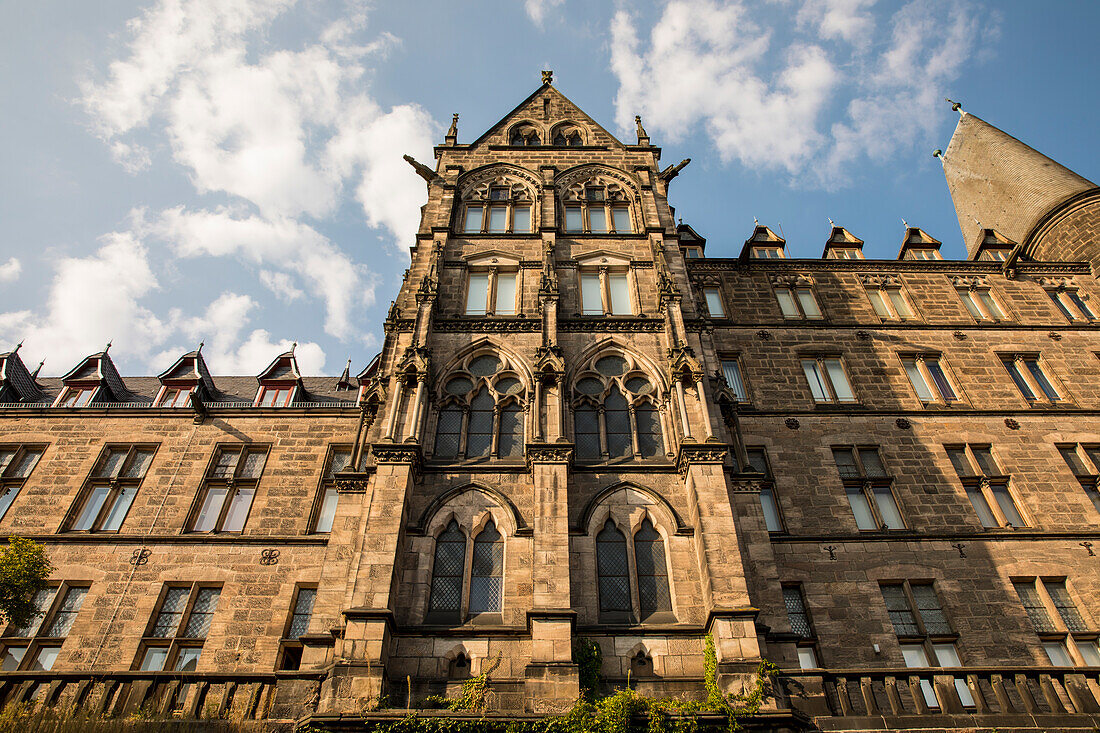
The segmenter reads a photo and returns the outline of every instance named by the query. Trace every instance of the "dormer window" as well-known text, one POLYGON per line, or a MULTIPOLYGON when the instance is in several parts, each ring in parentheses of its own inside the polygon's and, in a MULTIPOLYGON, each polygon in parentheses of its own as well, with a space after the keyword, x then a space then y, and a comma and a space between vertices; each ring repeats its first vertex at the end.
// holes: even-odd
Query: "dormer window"
POLYGON ((188 407, 193 388, 188 386, 181 386, 177 387, 164 387, 157 403, 157 407, 170 408, 188 407))
POLYGON ((764 247, 756 246, 751 249, 751 258, 768 259, 778 259, 785 258, 784 250, 780 247, 764 247))
POLYGON ((985 249, 982 253, 979 259, 989 261, 993 261, 1006 262, 1011 251, 1010 249, 985 249))
POLYGON ((57 403, 58 407, 84 407, 90 404, 98 389, 98 386, 71 386, 64 389, 57 403))
POLYGON ((829 252, 829 258, 836 259, 847 259, 852 260, 865 258, 860 248, 831 248, 829 252))
POLYGON ((295 387, 292 385, 282 385, 278 386, 261 386, 258 405, 262 407, 285 407, 291 404, 295 387))
POLYGON ((689 247, 684 247, 683 249, 685 257, 689 259, 702 258, 703 254, 702 248, 698 247, 691 246, 689 247))
POLYGON ((906 259, 917 260, 942 260, 943 258, 938 249, 932 248, 910 248, 906 254, 906 259))

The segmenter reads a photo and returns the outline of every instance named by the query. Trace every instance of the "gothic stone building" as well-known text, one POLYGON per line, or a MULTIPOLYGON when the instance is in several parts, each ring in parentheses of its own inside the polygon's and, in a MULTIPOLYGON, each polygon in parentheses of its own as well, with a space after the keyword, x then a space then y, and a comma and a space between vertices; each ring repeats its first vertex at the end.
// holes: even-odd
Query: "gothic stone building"
POLYGON ((144 707, 167 715, 342 725, 421 702, 487 672, 494 714, 527 715, 566 710, 579 693, 573 645, 581 637, 600 644, 605 689, 630 684, 653 695, 699 695, 704 677, 704 637, 713 638, 722 688, 737 692, 765 658, 779 666, 773 697, 752 723, 759 730, 973 729, 1090 731, 1100 719, 1100 494, 1099 286, 1090 265, 1100 263, 1100 188, 966 112, 942 160, 970 255, 963 262, 942 259, 939 241, 918 227, 907 227, 896 260, 865 260, 860 239, 838 225, 819 259, 791 258, 772 229, 758 225, 736 257, 706 257, 706 239, 675 219, 668 190, 686 162, 665 167, 639 120, 636 141, 622 143, 564 97, 547 79, 530 97, 472 143, 458 143, 457 116, 431 168, 409 158, 429 190, 407 275, 386 320, 384 350, 357 378, 303 377, 290 351, 256 377, 213 376, 199 351, 185 354, 157 377, 120 377, 107 351, 90 356, 62 378, 37 378, 14 351, 0 356, 0 532, 42 542, 56 568, 32 625, 3 632, 0 692, 5 700, 78 705, 115 716, 144 707))

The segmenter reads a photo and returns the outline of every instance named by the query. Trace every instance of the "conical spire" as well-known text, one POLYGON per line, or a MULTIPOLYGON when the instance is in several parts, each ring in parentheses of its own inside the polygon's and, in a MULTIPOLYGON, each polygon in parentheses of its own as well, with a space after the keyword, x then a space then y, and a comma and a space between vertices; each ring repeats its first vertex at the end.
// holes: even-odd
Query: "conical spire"
POLYGON ((1053 208, 1073 195, 1097 187, 1094 183, 1080 176, 980 118, 960 110, 960 119, 942 161, 948 185, 956 210, 958 220, 969 255, 977 247, 981 228, 992 228, 1016 242, 1023 242, 1036 223, 1053 208))

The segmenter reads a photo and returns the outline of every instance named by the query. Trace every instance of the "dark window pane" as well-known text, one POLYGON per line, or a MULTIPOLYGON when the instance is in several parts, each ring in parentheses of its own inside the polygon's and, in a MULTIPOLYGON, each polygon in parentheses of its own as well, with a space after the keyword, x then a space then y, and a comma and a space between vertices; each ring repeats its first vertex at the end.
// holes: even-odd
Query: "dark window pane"
POLYGON ((45 633, 46 637, 59 638, 67 636, 86 596, 87 588, 69 588, 49 627, 45 633))
POLYGON ((859 453, 860 459, 866 476, 874 478, 879 477, 885 477, 887 474, 881 460, 877 449, 873 448, 860 448, 859 453))
POLYGON ((911 589, 926 632, 930 634, 951 634, 952 630, 942 609, 938 599, 931 585, 913 585, 911 589))
POLYGON ((1063 458, 1076 476, 1085 476, 1090 475, 1090 471, 1086 467, 1077 452, 1075 446, 1063 446, 1058 449, 1063 458))
POLYGON ((189 588, 170 588, 166 593, 160 610, 151 633, 155 637, 169 637, 173 636, 182 618, 182 614, 189 594, 189 588))
POLYGON ((614 522, 609 519, 597 537, 597 568, 599 579, 600 611, 631 611, 626 542, 625 537, 617 528, 614 522))
POLYGON ((471 614, 500 611, 503 574, 503 560, 504 546, 503 539, 491 520, 474 540, 469 610, 471 614))
POLYGON ((500 432, 498 446, 500 457, 517 457, 523 455, 523 435, 522 412, 519 406, 513 403, 500 411, 500 432))
POLYGON ((641 406, 635 409, 635 417, 638 433, 638 443, 640 456, 647 458, 654 457, 663 453, 662 436, 659 419, 658 409, 648 406, 641 406))
POLYGON ((1025 582, 1015 582, 1014 585, 1026 612, 1036 632, 1042 633, 1047 632, 1054 632, 1055 628, 1032 580, 1025 582))
POLYGON ((638 579, 639 603, 643 618, 652 613, 662 611, 671 611, 671 604, 663 540, 647 517, 634 537, 635 553, 635 563, 638 579))
POLYGON ((494 401, 486 389, 482 388, 474 398, 471 405, 466 451, 466 457, 481 457, 489 455, 491 446, 494 401))
POLYGON ((208 635, 212 618, 217 606, 220 595, 220 589, 214 588, 203 588, 198 590, 183 636, 190 638, 204 638, 208 635))
POLYGON ((976 475, 965 453, 965 449, 959 448, 950 448, 946 450, 949 458, 955 470, 960 477, 966 477, 976 475))
POLYGON ((842 478, 860 478, 860 472, 855 460, 851 449, 847 448, 841 449, 833 449, 833 454, 839 473, 842 478))
POLYGON ((766 455, 766 451, 762 448, 747 448, 746 451, 749 465, 755 472, 759 473, 768 474, 768 465, 766 455))
POLYGON ((574 428, 577 456, 581 458, 599 458, 600 452, 599 430, 598 417, 596 410, 589 406, 580 406, 574 410, 574 428))
POLYGON ((452 458, 457 456, 460 442, 460 435, 462 419, 462 409, 451 406, 443 409, 440 413, 437 426, 434 454, 439 457, 452 458))
POLYGON ((926 365, 942 397, 946 401, 955 401, 957 397, 945 375, 938 360, 932 359, 926 359, 926 365))
POLYGON ((905 593, 902 585, 883 585, 881 590, 891 621, 897 635, 902 636, 919 634, 919 629, 905 593))
POLYGON ((971 446, 971 451, 979 467, 982 474, 988 476, 995 476, 1002 474, 994 461, 989 448, 977 447, 971 446))
POLYGON ((430 611, 458 612, 460 608, 463 570, 465 562, 466 540, 457 523, 453 519, 437 540, 434 559, 430 606, 430 611))
POLYGON ((1035 400, 1035 396, 1031 389, 1019 371, 1016 363, 1010 359, 1004 359, 1002 362, 1014 382, 1021 393, 1027 400, 1031 401, 1035 400))
POLYGON ((800 589, 795 587, 783 587, 783 593, 784 601, 792 631, 796 634, 805 638, 812 638, 812 632, 800 589))
POLYGON ((611 457, 626 457, 632 455, 630 420, 626 401, 616 387, 612 389, 605 401, 605 421, 608 452, 611 457))
POLYGON ((316 596, 316 589, 310 588, 301 588, 298 593, 288 634, 289 638, 297 638, 307 632, 316 596))

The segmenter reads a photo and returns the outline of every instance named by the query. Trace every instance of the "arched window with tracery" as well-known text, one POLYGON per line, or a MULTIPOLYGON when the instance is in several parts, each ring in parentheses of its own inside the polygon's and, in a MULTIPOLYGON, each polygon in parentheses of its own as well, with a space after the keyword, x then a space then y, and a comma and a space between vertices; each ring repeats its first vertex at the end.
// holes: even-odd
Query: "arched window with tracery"
POLYGON ((565 187, 560 193, 563 230, 569 233, 606 233, 627 234, 635 232, 632 204, 633 197, 622 183, 608 176, 596 175, 584 180, 573 183, 565 187))
POLYGON ((584 145, 584 138, 580 128, 571 123, 562 123, 554 128, 551 132, 551 144, 556 147, 579 147, 584 145))
POLYGON ((429 618, 435 622, 456 622, 460 621, 466 553, 466 537, 455 520, 451 520, 445 529, 436 539, 429 606, 429 618))
POLYGON ((512 128, 509 138, 509 144, 513 146, 538 146, 542 144, 539 130, 533 125, 529 123, 521 123, 512 128))
POLYGON ((671 596, 670 580, 665 539, 655 526, 652 517, 646 512, 637 517, 638 507, 636 503, 611 507, 606 518, 593 525, 599 529, 595 537, 595 558, 598 601, 598 622, 603 623, 664 623, 675 622, 671 596))
POLYGON ((524 445, 524 410, 525 388, 519 372, 511 362, 497 354, 481 352, 466 358, 441 381, 441 389, 433 455, 439 459, 522 458, 524 445))
POLYGON ((619 354, 607 354, 593 359, 579 371, 573 386, 574 441, 577 458, 590 461, 635 458, 653 458, 665 454, 657 387, 653 379, 632 360, 619 354))
POLYGON ((524 182, 515 176, 502 173, 488 178, 482 178, 463 185, 461 194, 462 208, 460 213, 459 230, 467 234, 483 234, 529 233, 534 230, 532 216, 536 196, 534 187, 528 182, 524 182))

